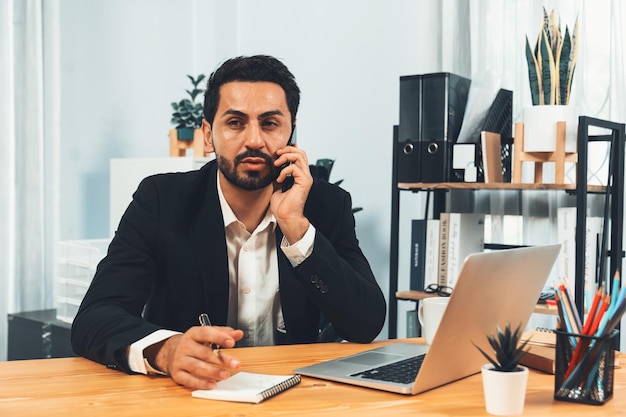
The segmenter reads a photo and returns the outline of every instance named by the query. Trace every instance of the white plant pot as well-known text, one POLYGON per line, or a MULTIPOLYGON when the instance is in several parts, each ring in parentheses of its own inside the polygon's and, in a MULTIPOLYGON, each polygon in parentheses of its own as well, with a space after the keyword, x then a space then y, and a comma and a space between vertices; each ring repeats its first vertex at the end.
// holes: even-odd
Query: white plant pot
POLYGON ((523 366, 518 366, 523 370, 516 372, 509 372, 495 371, 492 364, 485 364, 481 369, 486 411, 490 414, 502 416, 506 416, 519 415, 523 413, 526 393, 526 389, 528 377, 528 368, 523 366))
POLYGON ((578 110, 576 106, 562 105, 537 105, 523 109, 524 138, 524 152, 552 152, 556 150, 556 123, 563 120, 566 124, 566 139, 565 152, 576 152, 577 146, 578 114, 578 110))

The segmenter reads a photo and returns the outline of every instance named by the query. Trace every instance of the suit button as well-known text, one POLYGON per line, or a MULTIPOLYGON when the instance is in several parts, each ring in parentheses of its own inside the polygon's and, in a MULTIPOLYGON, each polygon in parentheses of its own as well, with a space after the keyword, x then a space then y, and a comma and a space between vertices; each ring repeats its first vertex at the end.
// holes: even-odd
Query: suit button
POLYGON ((317 275, 315 274, 310 277, 310 282, 313 284, 317 283, 319 279, 317 275))
POLYGON ((327 285, 323 285, 320 289, 320 291, 323 295, 324 294, 328 292, 328 287, 327 285))

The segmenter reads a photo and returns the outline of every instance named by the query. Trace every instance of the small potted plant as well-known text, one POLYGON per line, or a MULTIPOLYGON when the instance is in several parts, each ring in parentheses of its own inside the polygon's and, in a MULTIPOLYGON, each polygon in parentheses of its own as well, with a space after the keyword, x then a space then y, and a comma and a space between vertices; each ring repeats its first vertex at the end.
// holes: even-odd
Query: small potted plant
MULTIPOLYGON (((309 165, 310 170, 313 177, 322 179, 326 181, 329 181, 330 174, 332 170, 335 160, 326 158, 324 159, 318 159, 315 165, 309 165)), ((353 207, 352 212, 353 214, 362 210, 362 207, 353 207)), ((334 182, 335 185, 340 185, 343 181, 343 179, 334 182)))
POLYGON ((578 110, 575 106, 569 105, 570 101, 572 83, 577 59, 579 31, 579 23, 577 18, 571 33, 567 25, 562 33, 560 19, 553 9, 549 15, 544 7, 542 23, 533 50, 526 35, 525 54, 528 67, 529 82, 532 101, 533 106, 523 109, 524 135, 524 152, 550 152, 556 149, 556 122, 561 121, 566 121, 566 152, 576 152, 576 142, 578 110))
POLYGON ((203 116, 203 102, 196 102, 196 98, 203 93, 204 89, 200 88, 200 84, 206 77, 201 73, 197 78, 187 75, 193 87, 192 89, 186 91, 189 97, 184 98, 178 102, 172 102, 171 105, 174 111, 172 115, 171 123, 175 125, 178 140, 184 140, 191 141, 194 137, 194 130, 201 128, 203 116))
POLYGON ((476 346, 489 362, 481 368, 486 409, 488 413, 496 415, 517 415, 523 413, 528 375, 528 368, 518 364, 527 351, 525 349, 527 341, 521 343, 522 330, 520 325, 512 332, 510 324, 507 324, 504 331, 498 326, 495 334, 488 334, 487 339, 493 351, 493 355, 488 354, 482 347, 476 346))

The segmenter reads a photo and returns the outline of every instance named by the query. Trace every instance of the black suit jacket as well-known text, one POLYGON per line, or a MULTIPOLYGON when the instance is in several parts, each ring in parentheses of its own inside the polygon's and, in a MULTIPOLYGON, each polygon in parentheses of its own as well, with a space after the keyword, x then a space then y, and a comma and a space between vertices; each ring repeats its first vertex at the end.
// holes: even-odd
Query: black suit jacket
MULTIPOLYGON (((106 257, 101 261, 72 326, 71 341, 76 353, 111 367, 129 372, 125 347, 156 330, 164 328, 183 332, 197 324, 200 312, 208 312, 214 325, 225 325, 228 311, 229 273, 223 220, 217 192, 217 164, 212 160, 198 171, 155 175, 142 180, 121 220, 106 257)), ((316 229, 313 253, 295 269, 278 248, 279 286, 286 333, 276 332, 278 343, 306 343, 318 341, 320 319, 322 314, 330 321, 338 334, 349 341, 369 342, 377 336, 384 323, 386 307, 384 297, 360 248, 355 234, 350 195, 339 187, 315 179, 305 207, 305 214, 316 229)), ((283 235, 277 227, 277 248, 283 235)))

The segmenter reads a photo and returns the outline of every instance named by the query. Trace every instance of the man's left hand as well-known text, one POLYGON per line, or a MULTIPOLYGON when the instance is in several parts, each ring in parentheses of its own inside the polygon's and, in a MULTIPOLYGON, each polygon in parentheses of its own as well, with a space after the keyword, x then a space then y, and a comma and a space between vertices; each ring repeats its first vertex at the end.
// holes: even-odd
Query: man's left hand
POLYGON ((276 152, 279 157, 275 160, 274 164, 278 166, 289 163, 281 172, 277 179, 278 186, 271 198, 271 210, 288 242, 293 243, 298 241, 303 237, 309 226, 309 221, 304 215, 304 208, 313 180, 310 170, 307 156, 305 152, 296 146, 289 146, 280 149, 276 152), (293 178, 293 186, 287 190, 283 192, 280 185, 290 174, 293 178))

